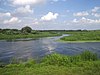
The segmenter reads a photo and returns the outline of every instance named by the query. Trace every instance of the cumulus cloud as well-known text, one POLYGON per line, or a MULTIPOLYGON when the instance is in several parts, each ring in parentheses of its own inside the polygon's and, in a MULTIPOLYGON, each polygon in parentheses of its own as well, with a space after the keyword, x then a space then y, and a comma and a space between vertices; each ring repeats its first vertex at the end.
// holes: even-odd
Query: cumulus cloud
POLYGON ((0 17, 11 17, 11 13, 9 12, 5 13, 0 13, 0 17))
POLYGON ((100 17, 100 7, 94 7, 92 10, 92 15, 96 17, 100 17))
POLYGON ((100 11, 100 7, 94 7, 92 10, 92 12, 95 12, 100 11))
POLYGON ((83 12, 73 13, 74 16, 79 16, 77 17, 84 16, 88 16, 90 14, 88 12, 84 11, 83 12))
POLYGON ((32 23, 34 25, 38 25, 40 23, 37 21, 32 23))
POLYGON ((80 19, 79 20, 75 19, 72 21, 73 23, 84 24, 95 24, 100 23, 100 19, 96 20, 98 19, 94 20, 95 19, 89 19, 87 18, 83 17, 80 19))
POLYGON ((34 19, 32 23, 34 25, 38 25, 39 24, 39 20, 38 19, 34 19))
POLYGON ((14 16, 20 17, 24 17, 32 15, 34 11, 35 10, 31 9, 30 5, 27 5, 19 7, 17 9, 16 8, 12 14, 14 16))
POLYGON ((25 14, 29 13, 33 13, 33 11, 30 7, 30 5, 26 5, 25 7, 20 7, 16 9, 17 14, 18 13, 25 14))
POLYGON ((100 17, 100 13, 92 13, 92 15, 96 17, 100 17))
POLYGON ((41 17, 41 20, 45 21, 49 21, 57 19, 57 18, 59 14, 58 13, 54 13, 50 12, 49 13, 41 17))
POLYGON ((12 0, 12 3, 15 5, 33 5, 43 3, 47 0, 12 0))
POLYGON ((22 21, 20 20, 16 17, 12 17, 10 20, 6 20, 2 23, 7 24, 11 24, 20 23, 22 21))
POLYGON ((76 23, 78 22, 77 19, 73 19, 73 22, 76 23))

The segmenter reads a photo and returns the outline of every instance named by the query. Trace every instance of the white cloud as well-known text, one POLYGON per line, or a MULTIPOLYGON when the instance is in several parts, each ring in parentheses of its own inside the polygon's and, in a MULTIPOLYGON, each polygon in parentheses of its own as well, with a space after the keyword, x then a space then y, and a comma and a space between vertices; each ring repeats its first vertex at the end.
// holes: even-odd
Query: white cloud
POLYGON ((20 23, 22 21, 20 20, 16 17, 12 17, 10 20, 6 20, 2 23, 7 24, 11 24, 20 23))
POLYGON ((79 16, 77 17, 84 16, 88 16, 90 14, 88 12, 82 11, 84 12, 73 13, 74 16, 79 16))
POLYGON ((94 7, 92 10, 92 12, 96 12, 100 10, 100 7, 94 7))
POLYGON ((34 25, 38 25, 39 24, 39 20, 38 19, 34 19, 32 23, 34 25))
POLYGON ((43 3, 47 0, 12 0, 13 4, 16 5, 33 5, 43 3))
POLYGON ((92 13, 92 15, 96 17, 100 17, 100 13, 92 13))
POLYGON ((41 17, 41 20, 46 21, 54 20, 57 19, 57 18, 59 14, 58 13, 54 13, 50 12, 48 14, 41 17))
POLYGON ((95 19, 89 19, 87 18, 83 17, 80 19, 79 20, 75 19, 72 21, 73 23, 84 24, 95 24, 100 23, 100 19, 96 20, 98 19, 94 20, 95 19))
POLYGON ((73 22, 76 23, 78 22, 77 19, 73 19, 73 22))
POLYGON ((0 13, 0 17, 11 17, 11 13, 7 12, 8 13, 0 13))
POLYGON ((92 10, 92 15, 96 17, 100 17, 100 7, 94 7, 92 10))
POLYGON ((31 23, 34 25, 38 25, 40 23, 38 21, 36 22, 31 23))
POLYGON ((30 7, 30 5, 26 5, 25 7, 20 7, 16 9, 17 14, 18 13, 25 14, 29 13, 33 13, 33 11, 30 7))

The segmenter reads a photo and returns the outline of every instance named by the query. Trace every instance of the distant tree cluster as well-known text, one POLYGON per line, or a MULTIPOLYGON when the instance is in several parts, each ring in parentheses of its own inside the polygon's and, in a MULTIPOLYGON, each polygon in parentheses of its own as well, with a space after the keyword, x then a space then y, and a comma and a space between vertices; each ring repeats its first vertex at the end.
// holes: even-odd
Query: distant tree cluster
POLYGON ((9 35, 14 34, 20 34, 20 31, 17 29, 0 29, 0 33, 9 35))
POLYGON ((22 34, 31 33, 32 29, 31 27, 25 26, 27 27, 23 27, 21 30, 15 29, 0 29, 0 33, 3 34, 11 35, 14 34, 20 34, 24 33, 22 34))

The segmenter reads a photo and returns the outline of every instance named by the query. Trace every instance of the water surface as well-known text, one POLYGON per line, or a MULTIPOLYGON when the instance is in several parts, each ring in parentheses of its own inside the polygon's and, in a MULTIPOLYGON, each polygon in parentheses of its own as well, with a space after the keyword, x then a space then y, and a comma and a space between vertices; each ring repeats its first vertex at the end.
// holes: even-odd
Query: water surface
POLYGON ((8 62, 12 59, 14 58, 21 59, 28 59, 30 58, 39 59, 44 56, 50 54, 54 52, 67 55, 73 55, 78 54, 84 51, 85 50, 89 50, 98 54, 99 56, 100 54, 100 42, 83 43, 69 43, 57 42, 56 40, 64 36, 67 36, 68 35, 63 35, 63 36, 57 37, 39 38, 41 39, 34 40, 20 41, 22 40, 16 41, 0 41, 0 61, 4 62, 8 62))

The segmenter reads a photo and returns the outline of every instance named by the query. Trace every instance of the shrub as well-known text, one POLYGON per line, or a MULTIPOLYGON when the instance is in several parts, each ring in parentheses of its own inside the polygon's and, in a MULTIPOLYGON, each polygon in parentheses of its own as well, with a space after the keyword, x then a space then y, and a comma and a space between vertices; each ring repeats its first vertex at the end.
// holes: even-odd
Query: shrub
POLYGON ((97 54, 93 53, 89 51, 84 51, 84 52, 80 54, 81 59, 87 61, 94 61, 98 59, 97 54))
POLYGON ((49 65, 68 65, 66 64, 70 63, 70 57, 68 56, 66 56, 54 53, 54 54, 49 55, 43 58, 42 62, 49 65))

